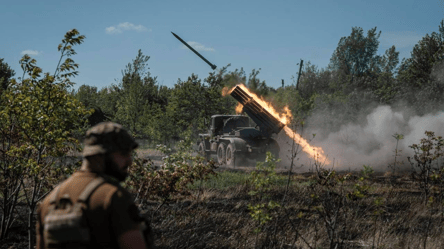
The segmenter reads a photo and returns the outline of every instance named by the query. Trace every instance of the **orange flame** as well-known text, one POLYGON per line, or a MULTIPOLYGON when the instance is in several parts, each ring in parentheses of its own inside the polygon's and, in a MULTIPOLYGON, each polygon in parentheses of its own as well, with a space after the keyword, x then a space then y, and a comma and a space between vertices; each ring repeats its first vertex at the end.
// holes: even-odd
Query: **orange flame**
MULTIPOLYGON (((302 150, 307 153, 310 157, 315 159, 326 164, 330 164, 330 162, 324 154, 323 148, 312 146, 304 139, 298 134, 293 131, 287 126, 291 121, 292 116, 291 111, 286 105, 284 108, 284 113, 279 113, 272 107, 271 103, 267 102, 263 98, 258 96, 250 91, 244 84, 238 84, 238 86, 247 93, 260 105, 265 109, 272 115, 285 125, 284 129, 285 133, 297 143, 302 146, 302 150)), ((222 90, 222 95, 225 96, 231 93, 231 92, 236 86, 228 90, 228 87, 224 87, 222 90)), ((236 107, 236 113, 241 113, 243 106, 239 103, 236 107)))
POLYGON ((238 104, 235 109, 236 114, 238 114, 242 113, 243 107, 243 105, 239 103, 238 104))
POLYGON ((305 152, 317 161, 322 163, 329 164, 330 164, 330 160, 327 159, 322 148, 320 147, 316 147, 309 145, 309 143, 298 134, 294 132, 287 126, 285 126, 284 129, 285 133, 297 143, 301 146, 303 151, 305 152))
POLYGON ((224 87, 222 90, 222 96, 224 97, 230 93, 232 89, 227 88, 229 87, 224 87))
MULTIPOLYGON (((281 114, 276 111, 271 104, 266 101, 261 97, 259 97, 254 93, 249 90, 244 84, 240 84, 236 85, 238 86, 243 90, 248 93, 250 97, 251 97, 261 106, 265 109, 272 115, 276 118, 281 122, 286 125, 290 123, 292 117, 291 112, 287 106, 284 107, 285 113, 286 114, 281 114)), ((231 92, 236 86, 231 89, 228 93, 232 93, 231 92)))

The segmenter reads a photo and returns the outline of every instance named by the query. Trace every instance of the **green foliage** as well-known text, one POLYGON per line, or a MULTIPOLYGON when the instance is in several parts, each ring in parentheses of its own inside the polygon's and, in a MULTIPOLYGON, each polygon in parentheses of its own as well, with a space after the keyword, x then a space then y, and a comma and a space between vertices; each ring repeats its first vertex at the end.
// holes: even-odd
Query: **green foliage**
POLYGON ((248 206, 249 212, 250 210, 250 215, 253 219, 254 220, 258 222, 259 226, 259 227, 254 228, 256 229, 253 231, 257 233, 261 231, 261 226, 265 225, 265 224, 273 219, 271 215, 271 211, 275 209, 280 207, 280 205, 276 202, 271 200, 267 203, 262 203, 254 205, 249 204, 248 206))
POLYGON ((7 89, 7 88, 9 84, 9 79, 15 75, 15 73, 4 60, 3 58, 0 58, 0 94, 7 89))
POLYGON ((158 145, 157 149, 166 154, 163 160, 163 164, 160 169, 155 170, 151 161, 146 160, 136 159, 130 169, 130 175, 129 179, 126 183, 129 187, 136 191, 138 198, 146 200, 151 199, 159 199, 164 203, 170 200, 173 196, 182 195, 190 195, 189 186, 194 184, 197 181, 205 181, 209 179, 211 175, 215 176, 216 172, 214 171, 217 167, 213 161, 208 162, 202 157, 192 155, 190 150, 188 141, 180 141, 178 151, 172 153, 172 149, 164 145, 158 145))
POLYGON ((374 172, 371 167, 364 165, 360 176, 355 182, 351 173, 341 175, 332 169, 325 169, 320 165, 316 165, 316 175, 310 185, 310 196, 312 201, 310 205, 310 209, 319 215, 323 221, 325 229, 327 232, 330 248, 336 248, 343 243, 343 239, 347 238, 349 230, 348 228, 349 224, 348 217, 349 208, 355 203, 368 197, 371 189, 368 180, 374 172))
POLYGON ((402 61, 398 71, 397 79, 399 83, 398 89, 397 99, 409 102, 419 116, 420 115, 441 109, 438 108, 442 102, 442 97, 444 93, 443 82, 441 74, 444 60, 444 18, 440 24, 438 33, 433 31, 431 35, 427 34, 415 45, 411 53, 411 57, 402 61))
POLYGON ((416 88, 423 86, 428 83, 431 79, 431 72, 434 65, 438 62, 444 60, 444 18, 440 24, 439 29, 439 33, 433 31, 431 35, 427 34, 415 45, 411 54, 411 58, 403 60, 399 72, 400 79, 405 82, 416 88))
POLYGON ((350 36, 344 37, 341 38, 335 51, 330 61, 330 67, 334 70, 338 70, 346 75, 357 76, 362 76, 369 73, 374 70, 380 58, 376 56, 379 44, 379 39, 381 32, 376 32, 376 27, 368 30, 366 37, 362 28, 358 27, 353 27, 350 36))
POLYGON ((228 114, 234 111, 234 100, 222 97, 222 90, 225 85, 232 81, 235 76, 233 73, 229 73, 229 76, 225 76, 227 67, 223 67, 218 73, 212 73, 204 80, 208 85, 204 84, 197 76, 193 74, 185 81, 179 81, 171 91, 166 108, 166 112, 165 116, 168 117, 167 122, 174 124, 170 129, 170 136, 175 137, 180 137, 185 130, 192 129, 192 137, 196 138, 197 134, 208 128, 204 125, 204 120, 215 114, 228 114))
MULTIPOLYGON (((0 164, 0 178, 2 189, 2 198, 10 202, 12 206, 8 207, 12 212, 17 200, 17 193, 23 193, 29 210, 29 214, 33 215, 37 202, 45 196, 46 192, 52 189, 54 184, 72 172, 73 164, 67 164, 63 169, 55 165, 60 163, 60 159, 69 152, 77 150, 79 144, 74 134, 84 127, 86 118, 91 114, 81 103, 69 94, 68 90, 73 84, 68 78, 78 74, 75 70, 78 66, 70 57, 76 53, 72 46, 83 43, 84 36, 80 35, 76 29, 67 32, 59 47, 61 54, 58 67, 53 75, 46 73, 41 77, 42 69, 36 66, 36 60, 26 55, 19 61, 24 72, 22 78, 10 80, 8 87, 0 97, 1 106, 0 113, 0 130, 1 138, 0 153, 2 154, 0 164)), ((6 231, 11 224, 2 223, 2 237, 6 236, 6 231)), ((3 209, 4 215, 9 217, 12 213, 3 209)), ((32 219, 29 219, 29 231, 31 235, 32 219)))
POLYGON ((264 201, 267 203, 248 204, 248 208, 250 212, 250 216, 256 221, 258 222, 259 226, 255 230, 255 232, 260 232, 262 226, 272 219, 272 213, 275 209, 280 207, 279 203, 270 199, 269 193, 276 184, 277 180, 276 171, 275 173, 276 164, 281 160, 275 158, 271 152, 267 152, 265 162, 258 162, 256 166, 256 170, 250 173, 250 183, 253 190, 248 193, 254 197, 258 197, 259 201, 264 201))
POLYGON ((99 107, 103 112, 107 120, 114 120, 115 113, 117 112, 117 104, 119 99, 121 95, 120 94, 121 90, 118 86, 113 84, 113 85, 106 87, 102 88, 99 92, 98 90, 99 107))
POLYGON ((371 188, 367 181, 374 172, 374 171, 370 166, 364 165, 363 164, 363 168, 361 171, 361 177, 359 177, 358 182, 354 184, 353 189, 353 191, 349 192, 347 195, 348 198, 354 200, 361 199, 367 197, 371 188))
POLYGON ((217 173, 217 175, 212 176, 206 181, 202 183, 196 182, 189 187, 192 189, 196 189, 201 187, 208 189, 227 190, 235 187, 244 185, 248 182, 250 175, 244 172, 240 171, 232 172, 234 171, 222 171, 217 173))
POLYGON ((269 198, 265 194, 274 186, 278 178, 277 177, 275 169, 276 169, 276 164, 281 160, 275 158, 271 152, 267 152, 265 162, 257 162, 256 166, 256 170, 252 171, 250 176, 250 180, 253 190, 248 193, 252 196, 258 196, 260 200, 263 198, 269 198))
MULTIPOLYGON (((306 126, 327 131, 337 131, 344 122, 355 122, 372 111, 379 104, 399 105, 400 101, 416 103, 413 107, 419 114, 438 109, 443 93, 443 83, 440 74, 444 65, 443 61, 444 19, 438 31, 424 37, 414 48, 411 59, 403 61, 399 67, 399 53, 394 46, 389 47, 384 54, 378 55, 379 40, 381 32, 374 27, 366 32, 360 27, 352 27, 350 35, 340 38, 327 69, 319 69, 308 61, 303 68, 298 88, 292 84, 275 89, 267 85, 265 81, 259 79, 260 68, 252 70, 248 76, 242 68, 228 71, 229 64, 216 72, 211 72, 204 80, 193 73, 185 80, 179 79, 173 87, 159 86, 156 77, 151 76, 148 65, 149 57, 139 50, 136 57, 122 72, 122 77, 116 85, 109 86, 98 91, 93 87, 81 86, 75 95, 86 107, 96 110, 90 119, 90 124, 107 119, 121 123, 130 129, 133 135, 148 139, 150 144, 170 144, 181 139, 184 131, 191 129, 194 136, 207 130, 204 120, 215 114, 234 114, 237 103, 233 98, 221 96, 222 89, 226 87, 230 88, 239 83, 244 83, 254 92, 271 102, 280 111, 287 105, 295 118, 303 120, 310 116, 311 123, 306 126)), ((63 68, 75 69, 76 65, 68 60, 63 68)), ((35 63, 31 60, 25 60, 21 65, 28 67, 35 63)), ((68 44, 64 51, 72 51, 68 44)))
POLYGON ((261 68, 257 69, 259 70, 253 69, 249 76, 248 81, 246 84, 249 89, 250 90, 260 96, 262 96, 266 97, 268 94, 270 90, 267 86, 265 82, 266 81, 259 81, 261 80, 257 77, 260 72, 261 68))
POLYGON ((99 101, 98 96, 97 87, 90 86, 86 85, 81 85, 78 89, 74 94, 74 95, 78 101, 79 100, 86 107, 91 108, 95 108, 99 107, 99 101))
POLYGON ((270 93, 268 99, 273 103, 275 103, 276 110, 282 110, 286 105, 292 112, 293 117, 299 117, 304 118, 309 116, 314 108, 316 100, 319 95, 315 92, 307 98, 303 98, 300 93, 293 85, 277 89, 275 93, 270 93))
POLYGON ((423 191, 425 203, 429 198, 431 193, 431 189, 433 182, 432 180, 437 181, 440 177, 441 172, 444 168, 444 166, 440 160, 439 160, 444 154, 443 148, 444 144, 444 139, 440 136, 436 136, 434 132, 430 131, 425 131, 426 138, 422 138, 419 144, 413 144, 409 147, 413 149, 414 152, 413 161, 411 157, 408 157, 408 160, 412 166, 416 170, 416 174, 414 175, 414 179, 418 181, 420 189, 423 191))
POLYGON ((206 104, 211 105, 211 100, 207 99, 205 95, 205 88, 201 80, 194 74, 187 79, 189 80, 183 82, 179 80, 172 91, 168 102, 167 111, 172 120, 171 120, 176 126, 175 136, 177 136, 185 130, 190 129, 197 131, 200 123, 202 123, 203 119, 208 112, 205 106, 206 104))
POLYGON ((88 120, 89 126, 93 126, 108 119, 105 115, 100 106, 101 104, 99 93, 97 91, 97 87, 94 87, 86 85, 83 85, 79 87, 77 91, 72 94, 73 96, 87 108, 89 109, 93 109, 93 113, 88 117, 88 120))
POLYGON ((158 92, 157 79, 156 77, 152 77, 148 70, 148 61, 150 57, 143 54, 141 50, 139 50, 137 55, 133 62, 128 64, 122 74, 123 74, 122 79, 119 85, 119 97, 116 106, 117 109, 113 120, 127 127, 134 136, 152 136, 152 134, 146 134, 145 124, 151 124, 151 117, 155 114, 151 108, 154 104, 158 102, 157 97, 158 92))
MULTIPOLYGON (((434 132, 430 131, 425 131, 426 138, 421 139, 419 144, 413 144, 409 147, 414 150, 414 156, 413 158, 417 164, 416 166, 421 167, 428 167, 432 168, 432 163, 437 159, 444 155, 442 149, 444 141, 441 136, 436 136, 434 132)), ((440 168, 441 168, 441 165, 435 165, 440 168)))
POLYGON ((74 51, 73 46, 82 44, 85 37, 84 35, 79 35, 79 33, 76 29, 72 29, 65 34, 64 38, 57 48, 61 52, 61 56, 55 71, 54 74, 54 78, 61 80, 65 80, 69 82, 69 78, 78 75, 78 71, 74 71, 79 65, 73 61, 70 57, 76 54, 75 49, 74 51), (64 57, 65 61, 61 62, 64 57))

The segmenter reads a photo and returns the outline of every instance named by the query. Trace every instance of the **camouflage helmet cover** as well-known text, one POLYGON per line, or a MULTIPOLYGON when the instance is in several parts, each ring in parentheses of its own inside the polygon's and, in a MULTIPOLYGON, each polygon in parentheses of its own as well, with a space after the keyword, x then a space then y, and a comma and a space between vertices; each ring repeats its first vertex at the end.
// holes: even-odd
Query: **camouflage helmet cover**
POLYGON ((91 128, 86 132, 86 136, 84 141, 84 145, 83 156, 85 157, 94 155, 101 154, 109 153, 117 151, 126 151, 133 150, 139 146, 129 133, 119 124, 111 122, 103 122, 96 125, 91 128))

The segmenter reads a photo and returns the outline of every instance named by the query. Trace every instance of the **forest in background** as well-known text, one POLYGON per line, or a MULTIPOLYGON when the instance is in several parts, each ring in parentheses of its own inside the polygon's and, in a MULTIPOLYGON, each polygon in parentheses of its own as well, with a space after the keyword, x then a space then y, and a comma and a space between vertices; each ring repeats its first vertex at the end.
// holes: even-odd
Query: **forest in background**
MULTIPOLYGON (((178 139, 189 133, 195 135, 206 130, 204 119, 216 114, 232 114, 237 103, 233 99, 221 97, 222 87, 230 87, 243 82, 249 89, 273 103, 279 110, 288 105, 294 116, 301 120, 305 120, 314 112, 323 119, 309 125, 335 132, 346 121, 352 122, 369 114, 372 109, 379 105, 389 105, 395 110, 408 108, 413 115, 422 115, 442 109, 444 59, 444 21, 437 26, 437 31, 423 37, 414 47, 409 58, 399 61, 399 53, 394 45, 382 54, 377 54, 381 32, 376 27, 365 32, 361 27, 353 27, 350 35, 339 39, 337 48, 333 51, 329 66, 321 69, 307 61, 303 68, 298 87, 295 82, 278 88, 268 87, 267 82, 260 80, 260 69, 254 69, 247 75, 243 68, 230 70, 230 64, 202 78, 192 73, 186 80, 178 79, 177 83, 171 88, 158 84, 158 79, 149 72, 149 57, 140 50, 133 61, 122 70, 122 78, 101 89, 94 86, 82 85, 76 90, 68 86, 69 94, 81 102, 88 109, 95 110, 88 117, 88 126, 107 120, 118 122, 128 128, 135 137, 147 139, 154 144, 165 143, 178 139)), ((6 90, 15 73, 1 58, 0 75, 2 90, 6 90)))
POLYGON ((221 97, 222 87, 230 87, 243 82, 249 89, 268 100, 280 111, 287 104, 297 120, 307 120, 310 127, 330 132, 338 130, 343 123, 356 121, 367 115, 378 105, 389 105, 394 110, 409 110, 410 115, 422 115, 442 110, 443 105, 444 75, 444 21, 437 26, 437 31, 426 35, 416 44, 411 52, 411 57, 400 61, 395 45, 386 50, 384 54, 378 54, 380 32, 376 27, 367 31, 353 26, 350 36, 340 38, 337 48, 333 51, 329 66, 321 69, 309 62, 304 65, 298 87, 295 81, 279 88, 269 87, 266 82, 260 79, 260 69, 254 69, 248 75, 242 68, 232 70, 229 65, 202 78, 192 73, 186 80, 179 79, 173 87, 169 88, 158 84, 157 78, 149 73, 149 57, 140 50, 135 59, 122 70, 122 78, 110 86, 99 89, 93 86, 83 85, 70 93, 88 108, 94 109, 94 113, 89 118, 89 126, 108 119, 122 124, 130 130, 134 136, 147 139, 154 144, 163 143, 182 138, 187 134, 197 134, 205 131, 204 119, 216 114, 233 114, 237 102, 230 98, 221 97), (306 119, 315 113, 312 119, 306 119))
MULTIPOLYGON (((15 78, 16 74, 4 60, 0 58, 0 90, 3 154, 5 159, 14 146, 22 150, 27 146, 36 147, 36 161, 41 161, 43 151, 50 155, 48 147, 56 140, 62 147, 52 149, 58 153, 67 152, 70 146, 63 146, 64 142, 81 139, 87 128, 106 120, 120 123, 129 130, 134 137, 147 141, 151 148, 159 144, 172 145, 184 138, 194 141, 198 134, 206 132, 206 123, 213 114, 234 114, 237 102, 232 97, 223 97, 221 93, 224 87, 232 87, 240 83, 245 84, 249 89, 273 104, 279 112, 287 105, 293 114, 295 127, 304 126, 307 134, 316 134, 321 147, 341 149, 334 152, 329 151, 331 159, 335 160, 341 154, 345 157, 360 157, 364 154, 374 154, 364 164, 380 156, 377 152, 387 149, 382 146, 387 140, 371 139, 378 136, 388 137, 395 136, 397 142, 413 130, 422 129, 421 136, 426 130, 420 124, 411 128, 411 118, 438 114, 443 109, 444 73, 444 19, 437 26, 437 30, 424 36, 413 47, 410 58, 399 59, 399 53, 393 45, 382 54, 378 54, 380 32, 376 27, 366 31, 359 27, 352 27, 350 35, 340 38, 337 47, 333 52, 328 67, 320 69, 308 61, 304 64, 298 83, 294 82, 275 88, 268 86, 266 81, 260 79, 260 68, 247 73, 242 68, 233 70, 227 65, 203 78, 192 73, 186 80, 179 79, 173 87, 160 86, 157 77, 150 74, 149 61, 150 57, 139 50, 137 55, 122 71, 122 77, 101 90, 94 86, 82 85, 75 89, 73 79, 78 73, 79 64, 74 62, 74 46, 80 45, 85 37, 76 30, 72 30, 67 33, 58 48, 62 55, 54 73, 43 73, 36 60, 26 55, 19 61, 23 71, 21 77, 15 78), (366 122, 376 126, 397 126, 379 134, 368 132, 373 127, 365 128, 366 122), (388 122, 380 124, 377 120, 385 117, 388 122), (359 150, 346 152, 354 147, 359 150)), ((413 140, 419 139, 418 135, 407 140, 409 146, 413 140)), ((440 129, 441 120, 432 128, 440 129)), ((32 158, 33 153, 29 152, 27 158, 32 158)), ((438 136, 441 130, 436 130, 438 136)), ((78 143, 75 148, 81 147, 78 143)))
MULTIPOLYGON (((4 60, 0 59, 0 178, 1 205, 0 240, 8 237, 16 223, 27 224, 28 239, 31 249, 34 241, 33 221, 37 203, 44 198, 57 182, 67 177, 79 166, 79 162, 67 163, 64 159, 81 148, 79 141, 88 127, 104 120, 109 120, 124 124, 136 138, 143 138, 155 143, 168 144, 186 137, 190 138, 205 130, 205 120, 214 114, 234 114, 235 100, 221 96, 222 87, 245 83, 249 89, 273 103, 278 110, 288 105, 295 118, 295 122, 306 122, 308 128, 331 132, 339 131, 344 123, 356 122, 371 114, 377 106, 386 105, 395 110, 408 110, 407 115, 423 116, 441 111, 443 106, 444 68, 444 19, 437 27, 437 31, 423 37, 414 47, 409 58, 399 61, 399 55, 394 45, 382 55, 377 54, 381 32, 374 28, 364 32, 363 28, 353 27, 350 35, 340 39, 327 68, 321 69, 307 62, 303 69, 299 84, 293 84, 274 89, 259 77, 260 69, 254 70, 248 75, 241 69, 230 70, 229 65, 203 79, 193 74, 185 81, 180 80, 171 88, 159 85, 156 77, 149 74, 149 57, 140 51, 134 60, 126 66, 119 81, 99 90, 95 87, 84 85, 74 91, 71 79, 78 74, 79 65, 72 59, 76 53, 74 47, 83 43, 85 37, 74 29, 67 32, 59 46, 60 60, 54 73, 43 73, 36 60, 25 54, 19 63, 24 72, 15 79, 15 73, 4 60)), ((212 165, 197 159, 196 164, 189 165, 180 157, 167 159, 165 163, 171 167, 160 172, 151 172, 143 177, 152 177, 158 181, 177 181, 179 187, 187 188, 194 174, 200 175, 201 182, 212 169, 212 165), (177 163, 186 169, 182 178, 168 177, 176 168, 177 163), (160 177, 164 172, 167 177, 160 177)), ((423 173, 420 185, 426 200, 434 193, 430 162, 441 157, 443 138, 428 132, 425 140, 418 145, 412 145, 416 160, 423 173), (424 155, 433 150, 439 153, 424 155)), ((336 183, 345 179, 328 173, 328 180, 336 183)), ((131 179, 136 186, 148 183, 143 179, 131 179)), ((362 185, 349 185, 353 188, 359 188, 356 197, 361 199, 362 185)), ((442 186, 442 168, 440 164, 441 173, 434 178, 442 186)), ((319 187, 325 187, 325 179, 319 174, 319 187)), ((342 197, 346 196, 351 204, 352 198, 345 192, 340 192, 342 197)), ((144 173, 147 168, 139 165, 136 169, 144 173)), ((152 186, 148 186, 149 191, 158 191, 152 186)))

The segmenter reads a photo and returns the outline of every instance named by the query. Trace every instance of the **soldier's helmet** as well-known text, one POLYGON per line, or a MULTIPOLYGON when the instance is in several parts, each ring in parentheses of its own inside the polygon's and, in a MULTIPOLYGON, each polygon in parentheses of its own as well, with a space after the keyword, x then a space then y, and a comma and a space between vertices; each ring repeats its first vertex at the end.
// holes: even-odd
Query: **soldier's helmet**
POLYGON ((138 144, 130 134, 119 124, 111 122, 103 122, 94 126, 87 131, 85 136, 84 143, 83 157, 86 157, 100 154, 111 153, 117 151, 129 151, 137 148, 138 144))

